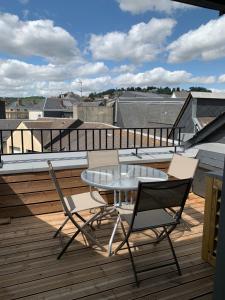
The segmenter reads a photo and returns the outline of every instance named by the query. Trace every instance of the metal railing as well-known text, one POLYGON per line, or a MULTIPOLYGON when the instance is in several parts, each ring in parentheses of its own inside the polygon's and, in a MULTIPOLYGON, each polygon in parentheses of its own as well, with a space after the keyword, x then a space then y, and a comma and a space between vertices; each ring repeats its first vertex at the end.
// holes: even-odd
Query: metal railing
POLYGON ((182 146, 181 135, 182 127, 171 127, 137 128, 93 128, 75 129, 71 128, 61 129, 45 129, 47 128, 30 129, 0 130, 0 147, 1 155, 14 155, 21 154, 44 153, 71 152, 103 150, 124 149, 135 149, 137 154, 138 149, 145 148, 152 148, 173 147, 175 152, 177 147, 182 146))

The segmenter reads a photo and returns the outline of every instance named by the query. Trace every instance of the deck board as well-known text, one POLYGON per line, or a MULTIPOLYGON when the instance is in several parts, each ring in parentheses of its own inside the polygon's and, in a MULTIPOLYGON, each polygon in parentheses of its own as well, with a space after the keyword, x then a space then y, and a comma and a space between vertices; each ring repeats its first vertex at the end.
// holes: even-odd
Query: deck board
MULTIPOLYGON (((141 283, 139 288, 135 288, 133 275, 126 248, 122 250, 116 256, 108 257, 106 253, 99 250, 86 247, 81 234, 65 254, 58 262, 56 257, 61 248, 60 238, 52 239, 53 233, 62 221, 64 217, 61 212, 13 219, 11 224, 1 226, 0 239, 0 299, 80 299, 88 300, 95 299, 164 299, 192 299, 207 300, 212 299, 213 279, 214 269, 201 259, 201 247, 204 206, 204 199, 190 193, 183 215, 184 220, 189 225, 185 231, 185 225, 181 224, 173 234, 172 238, 182 270, 182 276, 178 276, 174 266, 157 269, 144 273, 140 275, 141 283)), ((130 242, 136 247, 132 249, 138 268, 165 263, 171 259, 171 253, 166 240, 157 245, 141 245, 154 236, 148 232, 141 234, 134 234, 130 242)), ((103 220, 101 227, 96 230, 96 235, 101 243, 107 245, 115 220, 103 220)), ((63 238, 64 242, 73 234, 74 228, 69 222, 63 231, 63 238)), ((114 248, 121 240, 122 234, 119 229, 115 237, 114 248)))

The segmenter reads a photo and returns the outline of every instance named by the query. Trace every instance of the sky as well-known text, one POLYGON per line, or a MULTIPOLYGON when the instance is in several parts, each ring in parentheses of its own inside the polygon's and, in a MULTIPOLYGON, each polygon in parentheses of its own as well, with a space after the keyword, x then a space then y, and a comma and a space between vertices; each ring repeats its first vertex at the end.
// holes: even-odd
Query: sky
POLYGON ((17 97, 37 95, 46 96, 52 96, 69 91, 79 93, 81 81, 84 94, 102 91, 110 88, 158 86, 180 87, 186 89, 192 86, 201 86, 209 88, 215 91, 225 91, 225 15, 220 17, 217 11, 194 7, 167 0, 0 0, 0 97, 13 96, 17 97))

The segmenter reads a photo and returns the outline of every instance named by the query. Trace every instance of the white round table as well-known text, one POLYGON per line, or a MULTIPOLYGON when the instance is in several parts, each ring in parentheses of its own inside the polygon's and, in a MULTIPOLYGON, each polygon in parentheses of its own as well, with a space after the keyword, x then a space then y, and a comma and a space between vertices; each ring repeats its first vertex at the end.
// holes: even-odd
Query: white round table
MULTIPOLYGON (((81 177, 83 181, 92 187, 114 191, 114 204, 115 208, 111 211, 115 211, 116 207, 121 205, 121 192, 125 192, 125 202, 127 202, 127 191, 134 191, 138 189, 139 182, 144 182, 164 181, 168 180, 168 175, 164 172, 160 170, 154 168, 137 165, 120 164, 120 165, 98 167, 85 170, 81 173, 81 177), (119 201, 117 201, 116 192, 119 191, 119 201)), ((118 224, 118 218, 114 227, 109 243, 108 250, 110 256, 112 253, 112 244, 114 237, 118 224)))
MULTIPOLYGON (((146 181, 146 182, 155 181, 163 181, 168 180, 168 175, 164 172, 160 170, 154 168, 137 165, 133 165, 122 164, 118 165, 98 167, 84 170, 81 174, 81 179, 90 186, 93 187, 108 190, 128 192, 129 191, 134 191, 138 189, 138 185, 141 180, 141 182, 146 181)), ((114 205, 118 204, 114 196, 114 205)))

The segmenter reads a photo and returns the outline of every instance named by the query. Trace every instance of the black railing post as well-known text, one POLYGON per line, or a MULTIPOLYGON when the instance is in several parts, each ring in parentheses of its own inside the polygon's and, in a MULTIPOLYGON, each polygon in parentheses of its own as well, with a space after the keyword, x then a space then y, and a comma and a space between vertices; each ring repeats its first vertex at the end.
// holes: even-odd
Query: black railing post
POLYGON ((1 145, 0 158, 0 168, 4 167, 3 166, 2 155, 4 150, 3 147, 3 138, 2 131, 1 129, 0 134, 1 145))
POLYGON ((0 154, 0 168, 2 168, 3 167, 2 154, 1 152, 0 154))

